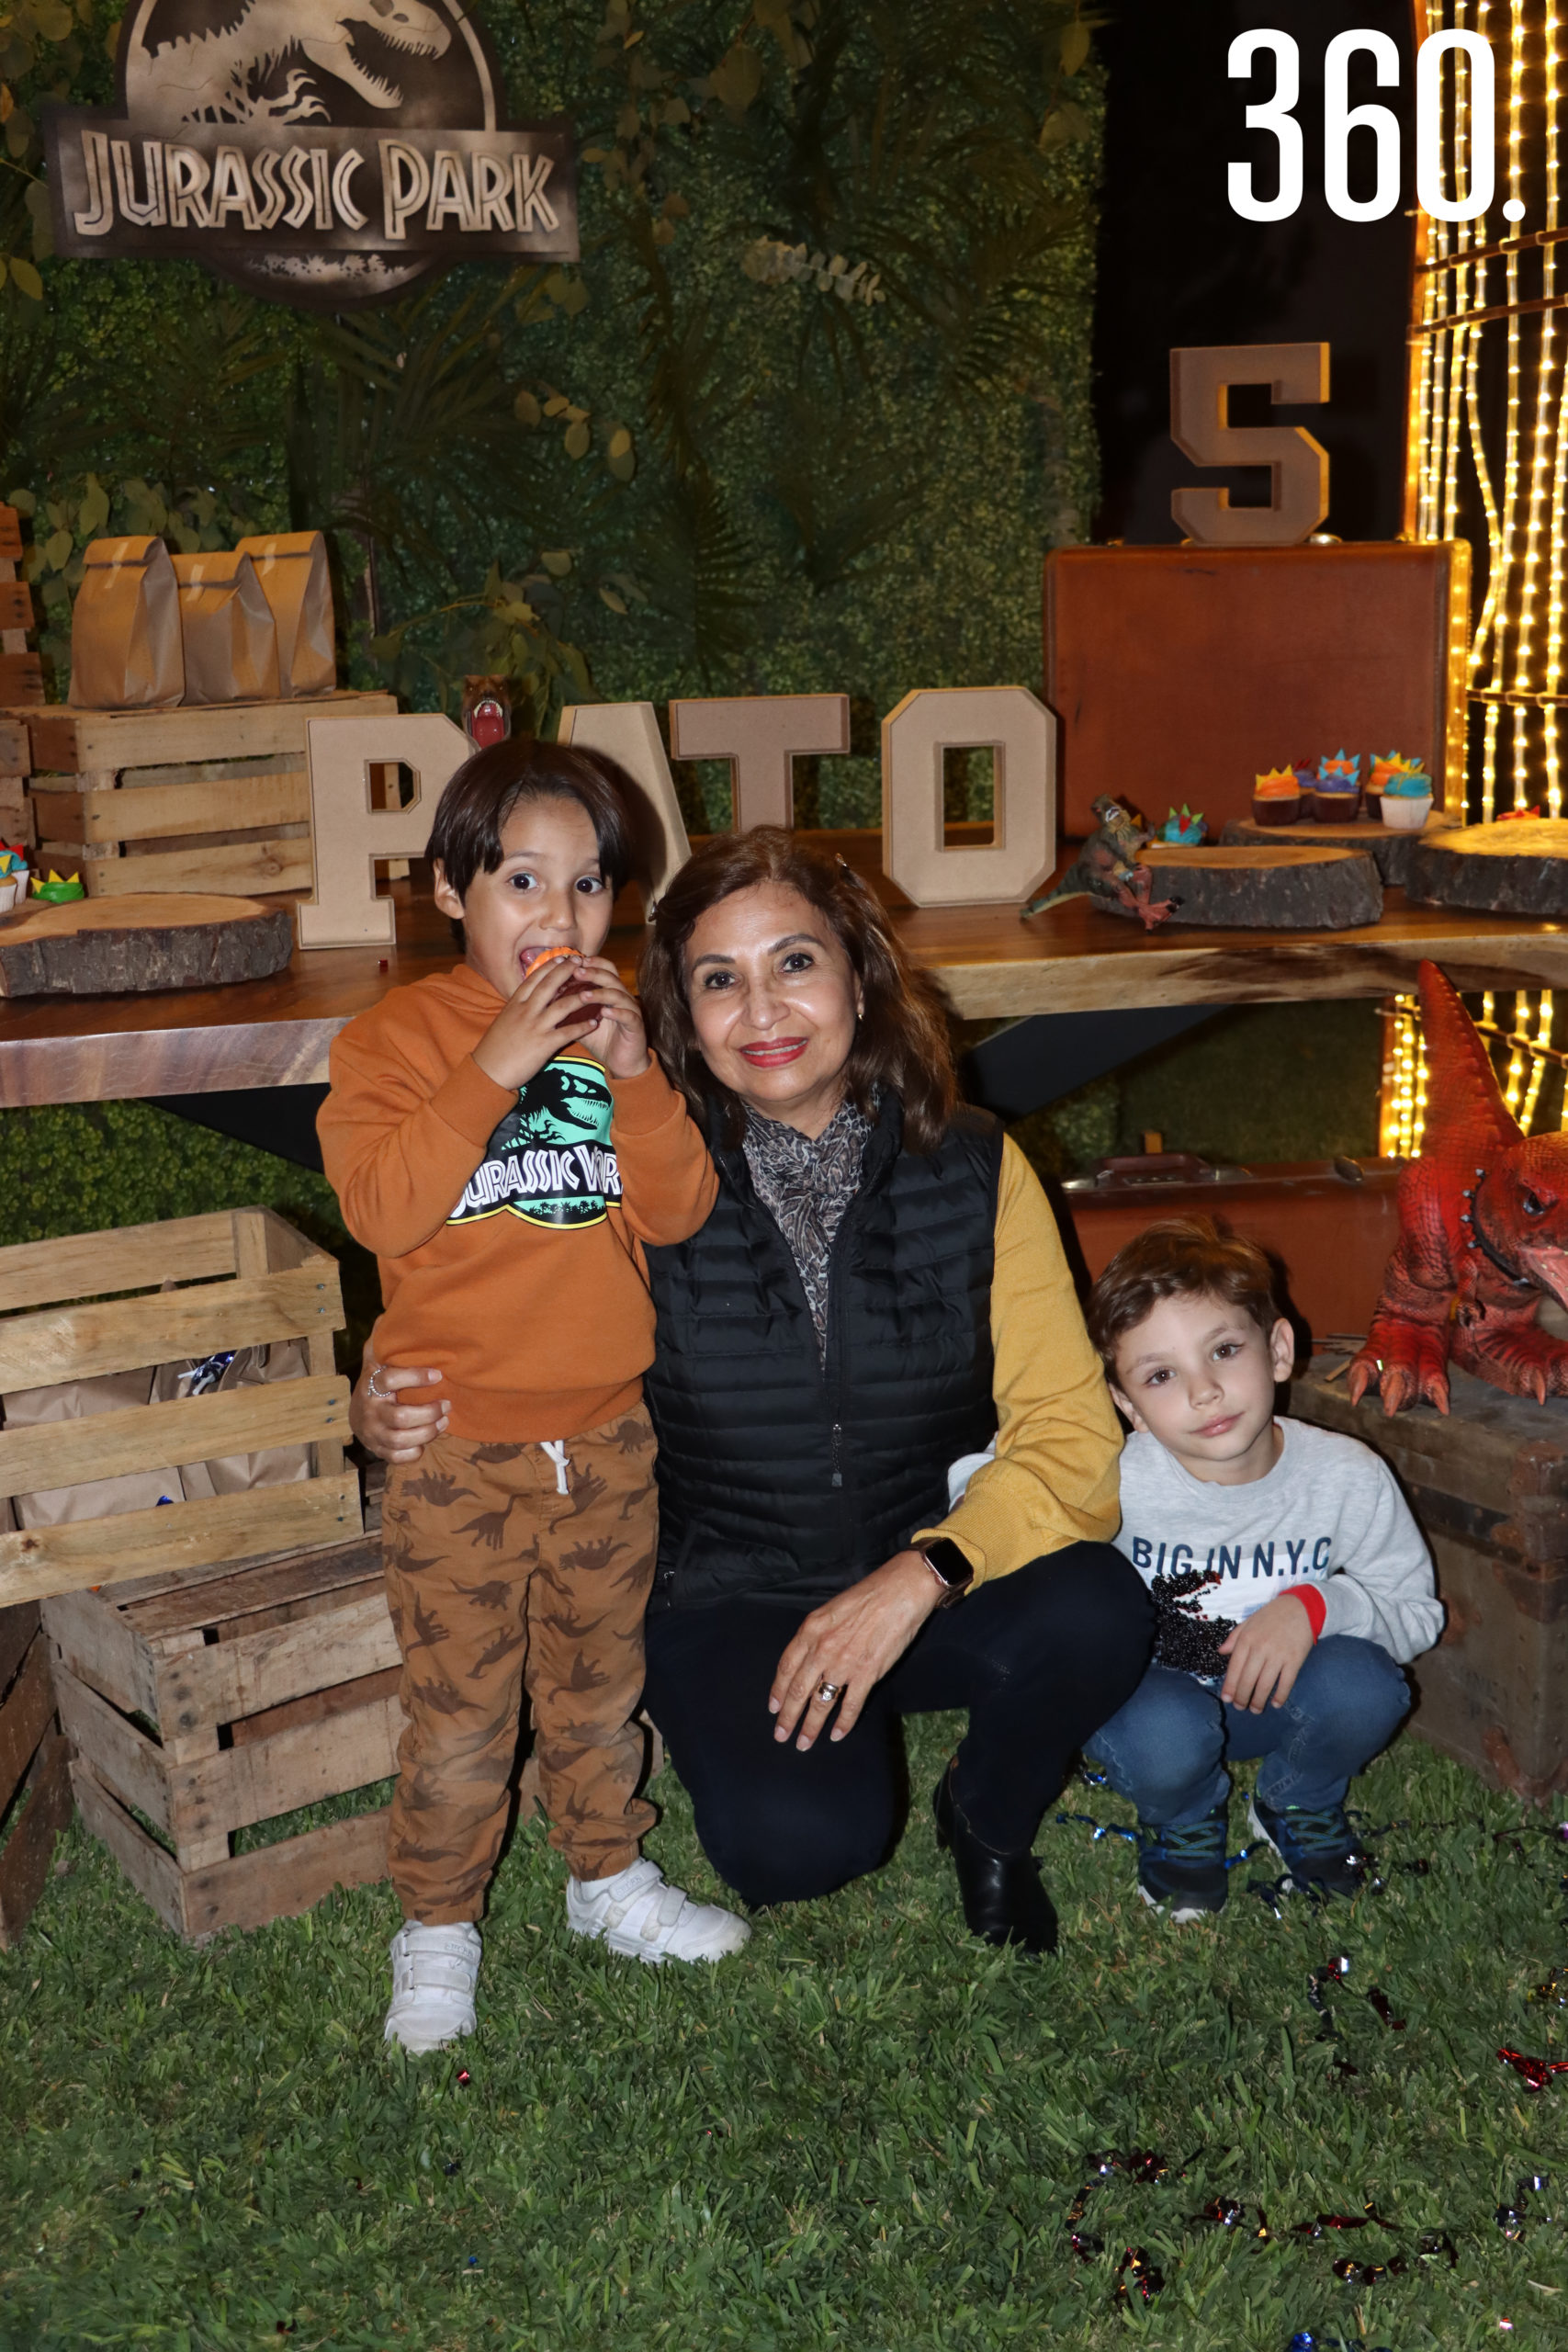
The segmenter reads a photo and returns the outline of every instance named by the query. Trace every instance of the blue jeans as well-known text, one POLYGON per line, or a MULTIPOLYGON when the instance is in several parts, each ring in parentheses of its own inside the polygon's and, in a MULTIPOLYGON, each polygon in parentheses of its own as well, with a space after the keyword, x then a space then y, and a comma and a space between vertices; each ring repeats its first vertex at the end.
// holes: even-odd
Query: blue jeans
POLYGON ((1305 1659, 1283 1707, 1269 1704, 1259 1715, 1221 1702, 1220 1684, 1156 1664, 1150 1667, 1131 1700, 1086 1743, 1118 1792, 1134 1804, 1140 1819, 1152 1826, 1175 1827, 1196 1822, 1226 1799, 1231 1786, 1224 1761, 1264 1758, 1257 1781, 1257 1796, 1270 1808, 1329 1809, 1343 1804, 1349 1781, 1387 1744, 1411 1704, 1405 1673, 1379 1644, 1355 1636, 1322 1637, 1305 1659))

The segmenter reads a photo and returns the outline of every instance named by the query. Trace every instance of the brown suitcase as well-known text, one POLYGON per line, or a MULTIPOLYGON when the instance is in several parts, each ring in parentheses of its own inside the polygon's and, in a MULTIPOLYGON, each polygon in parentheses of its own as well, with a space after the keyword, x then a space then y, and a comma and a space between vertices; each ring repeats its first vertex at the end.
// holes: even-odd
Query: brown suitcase
POLYGON ((1286 1266, 1291 1302, 1316 1341, 1330 1334, 1359 1335, 1366 1331, 1399 1230, 1395 1190, 1400 1162, 1371 1159, 1215 1167, 1191 1155, 1171 1154, 1105 1160, 1086 1176, 1069 1179, 1062 1187, 1089 1274, 1096 1278, 1120 1247, 1157 1219, 1198 1213, 1213 1216, 1229 1229, 1273 1252, 1286 1266))
POLYGON ((1445 1417, 1426 1407, 1386 1418, 1374 1396, 1353 1408, 1346 1396, 1345 1358, 1318 1358, 1292 1386, 1290 1409, 1297 1418, 1358 1437, 1383 1456, 1398 1475, 1433 1553, 1447 1622, 1441 1641, 1413 1666, 1419 1702, 1411 1725, 1418 1736, 1526 1800, 1542 1804, 1568 1787, 1568 1401, 1511 1397, 1459 1372, 1450 1373, 1450 1413, 1445 1417))
POLYGON ((1249 816, 1255 775, 1282 763, 1339 751, 1395 751, 1427 761, 1436 808, 1463 805, 1464 650, 1468 641, 1470 548, 1459 542, 1415 545, 1367 543, 1285 548, 1081 548, 1053 550, 1044 567, 1045 698, 1062 721, 1058 775, 1064 833, 1080 839, 1095 829, 1090 802, 1101 793, 1125 797, 1156 823, 1184 802, 1203 812, 1214 841, 1227 820, 1249 816))

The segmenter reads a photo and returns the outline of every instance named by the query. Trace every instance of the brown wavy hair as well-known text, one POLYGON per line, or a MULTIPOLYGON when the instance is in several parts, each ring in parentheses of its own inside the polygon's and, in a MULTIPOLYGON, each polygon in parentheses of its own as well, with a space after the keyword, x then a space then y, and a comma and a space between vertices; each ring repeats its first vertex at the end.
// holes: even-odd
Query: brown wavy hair
POLYGON ((951 1125, 958 1098, 948 1007, 939 985, 908 957, 877 899, 847 865, 784 828, 765 826, 713 837, 673 876, 656 910, 640 965, 639 991, 652 1046, 697 1116, 715 1102, 726 1109, 726 1140, 733 1147, 744 1131, 744 1112, 739 1098, 713 1075, 702 1055, 690 1012, 683 950, 701 915, 732 894, 764 884, 794 889, 824 919, 847 955, 865 1001, 844 1071, 847 1095, 864 1114, 875 1118, 878 1090, 891 1090, 903 1104, 905 1144, 917 1154, 935 1150, 951 1125))
POLYGON ((1213 1295, 1253 1320, 1267 1336, 1284 1313, 1275 1268, 1269 1256, 1254 1243, 1221 1229, 1210 1216, 1194 1216, 1154 1223, 1117 1251, 1093 1285, 1086 1315, 1091 1341, 1112 1374, 1120 1341, 1141 1324, 1156 1306, 1168 1298, 1213 1295))

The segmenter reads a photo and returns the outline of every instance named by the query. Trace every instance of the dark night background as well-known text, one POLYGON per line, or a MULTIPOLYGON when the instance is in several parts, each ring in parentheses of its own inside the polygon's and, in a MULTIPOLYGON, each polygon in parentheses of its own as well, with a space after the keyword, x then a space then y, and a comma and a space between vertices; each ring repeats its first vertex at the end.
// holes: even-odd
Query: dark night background
MULTIPOLYGON (((1112 20, 1100 34, 1110 74, 1094 359, 1103 485, 1095 538, 1169 544, 1179 537, 1170 516, 1170 491, 1195 478, 1250 498, 1268 487, 1264 473, 1198 474, 1168 439, 1168 355, 1172 346, 1323 340, 1332 345, 1330 404, 1269 411, 1264 389, 1232 393, 1232 422, 1304 424, 1330 452, 1331 508, 1324 527, 1348 539, 1393 539, 1399 530, 1403 480, 1405 341, 1413 222, 1402 207, 1414 204, 1411 10, 1406 0, 1352 0, 1331 7, 1303 0, 1112 0, 1112 20), (1330 211, 1323 195, 1322 93, 1324 51, 1337 32, 1362 27, 1392 35, 1403 59, 1399 90, 1378 90, 1370 54, 1352 61, 1349 99, 1388 105, 1402 119, 1403 206, 1379 222, 1344 222, 1330 211), (1292 34, 1299 46, 1306 194, 1294 219, 1260 225, 1235 217, 1227 201, 1227 164, 1252 157, 1260 195, 1275 187, 1273 136, 1245 129, 1245 107, 1272 95, 1273 60, 1265 55, 1250 83, 1227 78, 1227 51, 1234 36, 1262 25, 1292 34)), ((1371 135, 1351 137, 1351 193, 1371 194, 1371 135)))

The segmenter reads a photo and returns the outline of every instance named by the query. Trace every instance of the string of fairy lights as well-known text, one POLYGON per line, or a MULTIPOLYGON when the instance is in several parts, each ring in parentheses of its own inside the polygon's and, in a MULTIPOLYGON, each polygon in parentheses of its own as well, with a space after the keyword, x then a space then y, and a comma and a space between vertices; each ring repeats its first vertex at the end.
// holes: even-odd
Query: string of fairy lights
MULTIPOLYGON (((1560 285, 1556 266, 1568 230, 1560 214, 1560 107, 1563 96, 1561 0, 1415 0, 1416 40, 1445 30, 1475 31, 1491 43, 1497 66, 1497 180, 1492 213, 1472 220, 1446 222, 1417 210, 1409 387, 1404 536, 1423 541, 1458 538, 1478 507, 1486 537, 1486 587, 1466 646, 1453 648, 1463 672, 1472 758, 1459 743, 1449 772, 1469 775, 1468 812, 1485 822, 1513 809, 1563 813, 1564 574, 1568 555, 1568 278, 1560 285), (1526 203, 1543 225, 1520 235, 1494 233, 1505 202, 1526 203), (1528 263, 1535 290, 1520 285, 1528 263)), ((1545 1086, 1549 1072, 1568 1074, 1568 1054, 1553 1044, 1552 993, 1518 990, 1506 1018, 1488 991, 1477 1026, 1487 1040, 1508 1107, 1528 1133, 1540 1114, 1568 1125, 1568 1084, 1545 1086)), ((1417 1001, 1402 995, 1386 1009, 1380 1149, 1387 1157, 1418 1154, 1426 1118, 1427 1071, 1417 1001)), ((1454 189, 1469 186, 1472 131, 1468 60, 1456 54, 1445 67, 1445 140, 1454 189)))
MULTIPOLYGON (((1548 1108, 1568 1127, 1568 1050, 1553 1043, 1553 992, 1514 991, 1511 1018, 1499 1016, 1495 991, 1485 992, 1475 1025, 1488 1043, 1506 1103, 1526 1133, 1532 1132, 1549 1072, 1556 1071, 1564 1084, 1561 1101, 1548 1089, 1548 1108)), ((1407 1158, 1418 1156, 1426 1119, 1428 1071, 1418 1002, 1414 996, 1401 995, 1386 1007, 1379 1144, 1381 1157, 1407 1158)))
MULTIPOLYGON (((1486 585, 1465 657, 1466 694, 1480 744, 1472 793, 1481 820, 1540 803, 1551 816, 1562 813, 1564 562, 1568 552, 1568 286, 1558 286, 1559 248, 1568 233, 1560 214, 1561 0, 1417 0, 1418 32, 1472 31, 1490 40, 1500 67, 1499 170, 1494 211, 1531 193, 1544 209, 1544 226, 1522 234, 1493 235, 1493 214, 1451 223, 1417 211, 1404 531, 1412 538, 1440 541, 1463 535, 1465 514, 1478 503, 1486 534, 1486 585), (1526 260, 1539 274, 1539 291, 1526 293, 1520 282, 1526 260)), ((1468 59, 1450 58, 1445 82, 1446 138, 1455 187, 1468 185, 1472 144, 1468 59)))

